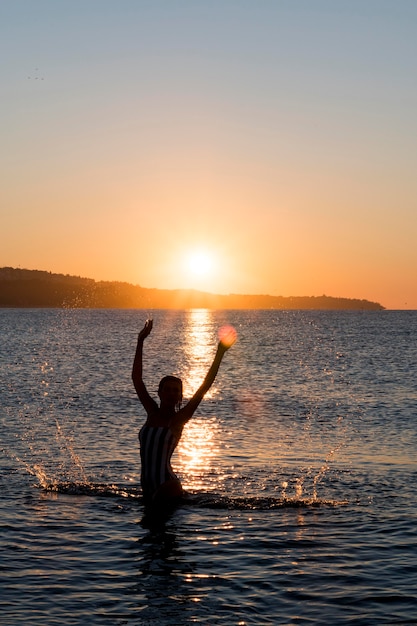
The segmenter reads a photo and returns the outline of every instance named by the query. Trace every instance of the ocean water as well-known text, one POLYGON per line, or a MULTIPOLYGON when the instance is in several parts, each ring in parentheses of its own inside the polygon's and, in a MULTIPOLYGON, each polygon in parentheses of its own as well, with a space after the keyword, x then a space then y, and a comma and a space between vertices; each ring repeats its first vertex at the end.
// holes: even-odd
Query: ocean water
POLYGON ((0 466, 0 625, 236 625, 356 624, 417 624, 417 312, 232 311, 56 310, 1 309, 0 314, 1 443, 0 466), (140 467, 137 434, 145 416, 129 379, 137 334, 150 313, 155 327, 145 346, 145 381, 153 394, 161 377, 171 372, 183 377, 187 397, 198 387, 214 355, 217 330, 224 323, 234 324, 240 338, 224 358, 217 380, 185 432, 172 462, 188 494, 183 504, 165 518, 151 519, 144 513, 139 484, 140 467))

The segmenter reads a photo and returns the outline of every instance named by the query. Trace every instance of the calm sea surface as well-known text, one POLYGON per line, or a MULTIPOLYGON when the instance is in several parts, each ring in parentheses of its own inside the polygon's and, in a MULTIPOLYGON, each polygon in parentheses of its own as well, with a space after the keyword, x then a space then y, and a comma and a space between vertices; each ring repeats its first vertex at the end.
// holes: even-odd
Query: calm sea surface
POLYGON ((233 625, 358 624, 417 624, 417 312, 222 311, 0 310, 0 382, 1 398, 0 473, 0 625, 233 625), (129 380, 137 333, 151 312, 155 329, 145 345, 145 381, 153 394, 162 375, 174 372, 183 378, 187 397, 198 387, 213 357, 218 327, 227 322, 236 326, 240 339, 225 356, 217 380, 185 431, 172 463, 190 496, 168 519, 149 520, 144 514, 139 485, 140 470, 137 434, 145 416, 129 380))

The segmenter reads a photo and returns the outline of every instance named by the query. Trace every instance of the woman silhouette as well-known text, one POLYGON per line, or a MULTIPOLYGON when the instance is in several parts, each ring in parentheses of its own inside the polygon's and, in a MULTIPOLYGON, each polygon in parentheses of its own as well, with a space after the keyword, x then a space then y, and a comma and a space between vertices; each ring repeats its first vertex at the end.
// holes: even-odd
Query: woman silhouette
POLYGON ((141 484, 145 503, 158 505, 170 503, 181 497, 183 491, 180 481, 173 471, 171 465, 171 457, 181 437, 184 426, 192 416, 206 393, 213 383, 225 352, 233 345, 236 339, 236 332, 230 325, 221 330, 220 339, 213 362, 202 384, 188 402, 182 408, 182 380, 174 376, 165 376, 159 383, 158 393, 160 405, 150 396, 143 381, 143 342, 150 335, 153 325, 153 320, 147 320, 139 334, 132 372, 132 379, 138 396, 147 414, 147 418, 139 433, 141 461, 141 484))

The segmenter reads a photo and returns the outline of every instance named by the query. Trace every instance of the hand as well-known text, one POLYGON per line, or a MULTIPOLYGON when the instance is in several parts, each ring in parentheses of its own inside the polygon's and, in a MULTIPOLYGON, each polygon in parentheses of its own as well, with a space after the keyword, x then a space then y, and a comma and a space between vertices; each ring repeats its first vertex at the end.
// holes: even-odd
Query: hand
POLYGON ((151 332, 153 325, 153 321, 152 319, 147 319, 143 328, 140 332, 138 336, 138 341, 142 341, 147 337, 148 337, 151 332))
POLYGON ((218 336, 220 341, 220 345, 224 350, 228 350, 236 341, 237 337, 237 332, 233 327, 229 325, 224 325, 226 326, 221 327, 218 332, 218 336))

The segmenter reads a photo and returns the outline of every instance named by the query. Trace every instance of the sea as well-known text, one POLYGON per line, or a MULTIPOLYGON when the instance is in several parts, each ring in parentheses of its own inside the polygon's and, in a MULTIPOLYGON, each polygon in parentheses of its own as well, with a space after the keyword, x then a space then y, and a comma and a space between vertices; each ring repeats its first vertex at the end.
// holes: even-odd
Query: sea
POLYGON ((127 625, 131 626, 372 625, 417 624, 417 311, 138 310, 36 309, 0 309, 0 420, 0 625, 9 626, 127 625), (214 356, 219 328, 230 323, 238 333, 237 343, 226 353, 215 382, 185 430, 172 464, 187 493, 175 510, 151 516, 144 508, 141 495, 138 432, 145 418, 130 378, 138 331, 151 316, 154 328, 144 347, 144 378, 149 391, 155 398, 160 377, 173 373, 183 378, 185 400, 199 387, 214 356))

